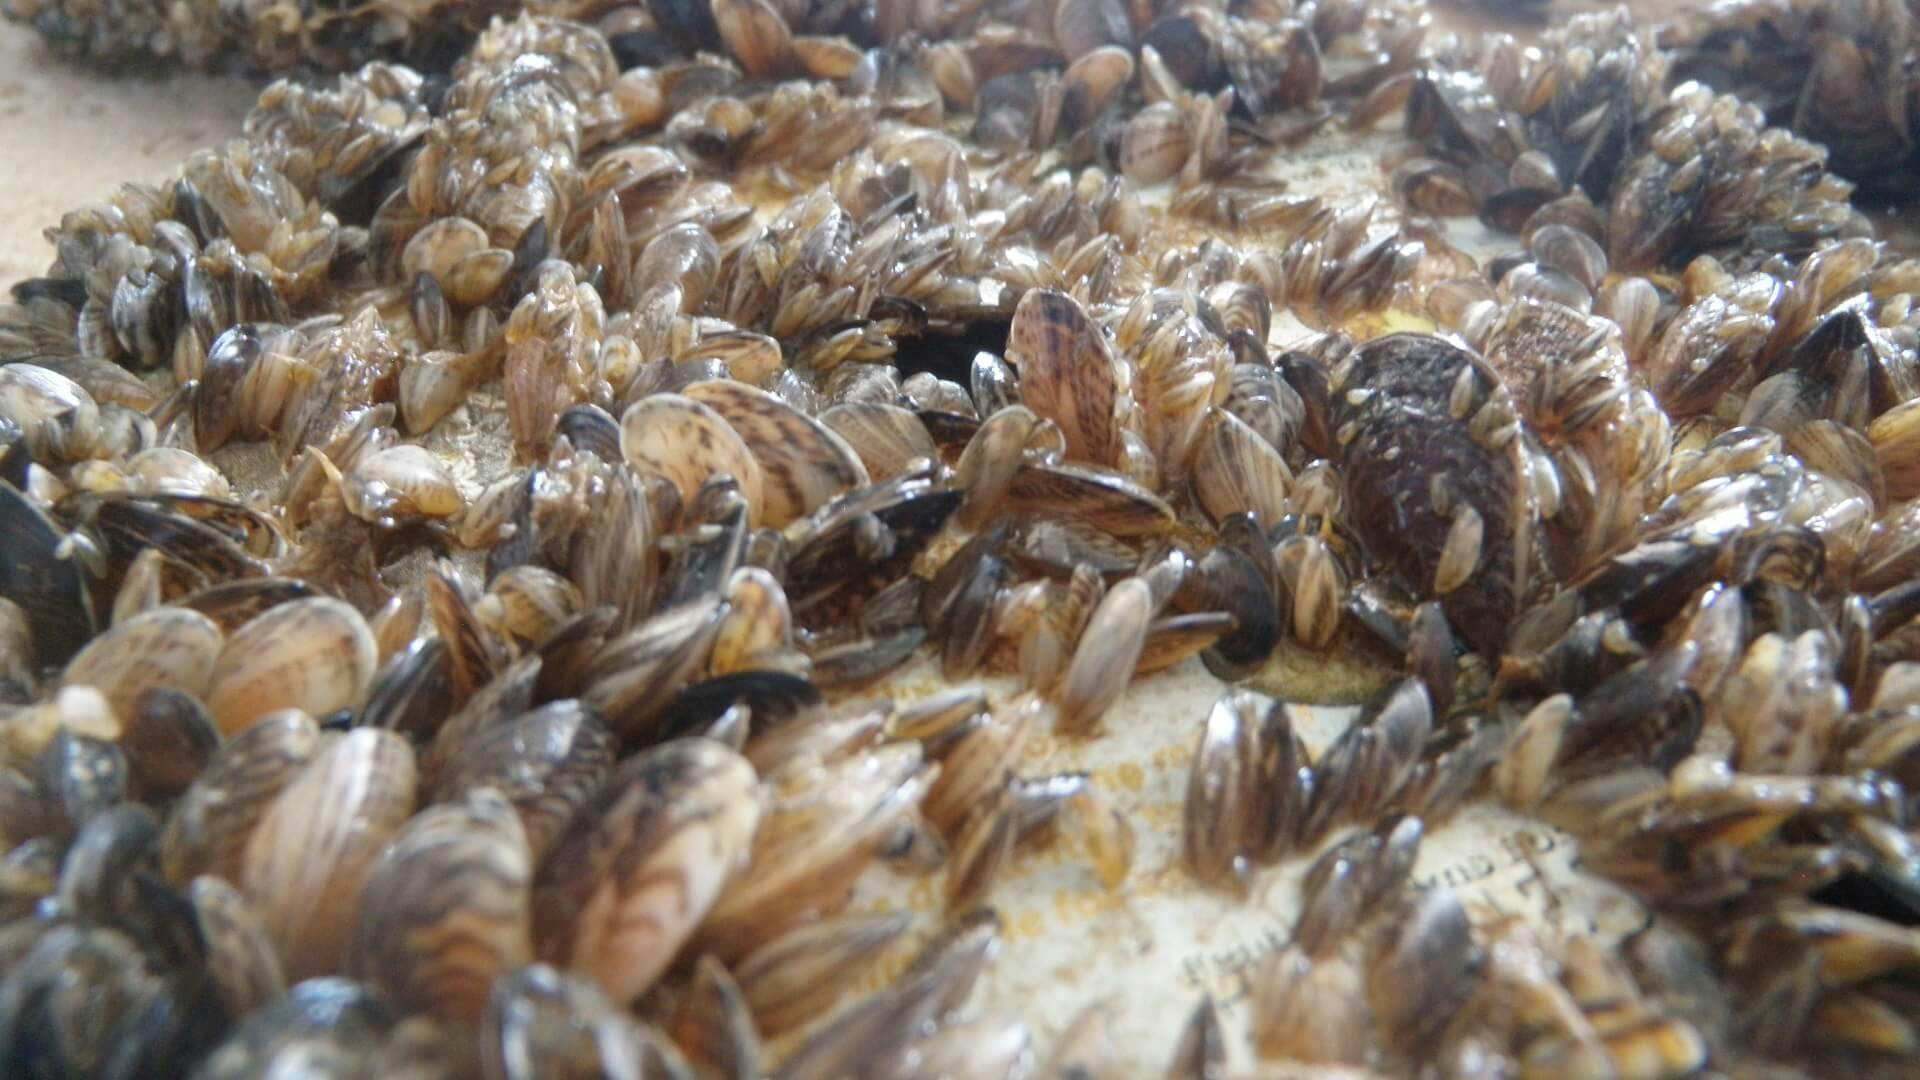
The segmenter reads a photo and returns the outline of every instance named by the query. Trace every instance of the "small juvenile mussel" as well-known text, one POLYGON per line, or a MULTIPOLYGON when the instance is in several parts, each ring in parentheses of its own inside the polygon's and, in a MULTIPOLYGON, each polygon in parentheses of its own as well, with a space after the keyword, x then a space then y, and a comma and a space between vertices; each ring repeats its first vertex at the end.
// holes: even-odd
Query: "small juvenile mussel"
POLYGON ((1534 40, 1434 35, 1419 3, 678 3, 230 11, 48 2, 8 7, 75 52, 334 68, 335 80, 267 86, 238 137, 56 223, 51 266, 0 308, 0 1077, 644 1077, 1221 1077, 1230 1064, 1446 1077, 1915 1076, 1920 1058, 1920 265, 1877 237, 1842 174, 1911 157, 1908 15, 1883 5, 1739 4, 1671 38, 1621 12, 1572 18, 1534 40), (1098 1002, 1054 1031, 974 992, 1045 945, 1001 922, 1032 865, 1127 910, 1144 879, 1217 913, 1295 897, 1238 1010, 1202 996, 1168 1045, 1142 1048, 1098 1002), (1624 940, 1587 937, 1570 909, 1541 924, 1414 874, 1424 841, 1486 800, 1557 825, 1645 918, 1624 940), (1392 166, 1345 196, 1288 190, 1273 168, 1310 137, 1386 154, 1392 166), (1176 814, 1120 781, 1118 733, 1170 747, 1176 814), (1203 708, 1115 711, 1138 681, 1172 669, 1214 688, 1203 708), (1461 251, 1441 218, 1469 215, 1492 250, 1461 251), (1304 700, 1359 704, 1336 735, 1304 700), (1813 60, 1770 75, 1767 47, 1813 60))

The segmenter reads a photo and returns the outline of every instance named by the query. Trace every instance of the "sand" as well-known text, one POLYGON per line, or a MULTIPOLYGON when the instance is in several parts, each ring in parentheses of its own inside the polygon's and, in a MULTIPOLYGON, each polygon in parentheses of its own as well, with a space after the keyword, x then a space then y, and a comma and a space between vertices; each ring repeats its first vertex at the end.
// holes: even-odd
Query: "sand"
POLYGON ((65 62, 45 51, 32 31, 10 24, 0 24, 0 187, 0 282, 7 284, 46 272, 53 253, 43 234, 67 211, 107 197, 123 182, 164 180, 192 150, 238 135, 258 85, 242 79, 186 75, 118 75, 65 62))

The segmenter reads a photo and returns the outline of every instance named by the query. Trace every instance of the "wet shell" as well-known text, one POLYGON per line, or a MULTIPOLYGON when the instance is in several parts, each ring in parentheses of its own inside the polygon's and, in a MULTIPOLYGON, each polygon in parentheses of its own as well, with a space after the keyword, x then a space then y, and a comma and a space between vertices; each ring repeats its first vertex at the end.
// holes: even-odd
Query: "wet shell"
POLYGON ((445 466, 423 446, 403 445, 382 450, 357 463, 344 479, 342 491, 348 511, 364 520, 377 522, 414 517, 448 518, 462 510, 463 501, 458 488, 445 466))
POLYGON ((776 8, 765 0, 714 0, 712 18, 723 40, 748 74, 760 76, 771 75, 785 63, 791 44, 791 36, 787 23, 776 8))
POLYGON ((166 878, 182 885, 203 872, 234 881, 240 880, 244 850, 255 827, 283 790, 294 782, 321 746, 321 733, 311 718, 302 712, 288 711, 268 716, 228 741, 173 807, 161 839, 161 866, 166 878))
POLYGON ((911 919, 901 913, 872 915, 850 915, 796 928, 759 949, 741 961, 736 969, 738 981, 762 1033, 775 1036, 824 1013, 885 955, 885 950, 907 930, 911 919))
POLYGON ((1016 404, 1000 409, 985 420, 967 443, 956 466, 956 482, 967 492, 961 513, 963 522, 975 528, 984 524, 1000 511, 1021 468, 1025 449, 1042 422, 1028 408, 1016 404))
POLYGON ((372 681, 378 661, 375 639, 364 618, 351 606, 334 598, 316 597, 286 602, 252 619, 229 638, 213 668, 205 701, 224 734, 231 736, 247 728, 269 712, 294 707, 319 718, 360 703, 372 681))
POLYGON ((913 412, 899 406, 876 402, 851 402, 831 407, 819 415, 819 422, 837 434, 858 456, 873 482, 884 482, 908 472, 910 463, 917 459, 936 459, 939 451, 924 424, 913 412))
POLYGON ((540 858, 578 810, 612 772, 616 748, 614 738, 599 715, 575 700, 551 702, 508 721, 488 724, 461 741, 452 758, 435 780, 434 797, 447 802, 484 788, 493 788, 509 799, 521 817, 525 841, 534 859, 540 858))
POLYGON ((689 1065, 710 1075, 750 1078, 762 1077, 760 1036, 741 990, 726 968, 711 956, 703 956, 695 963, 693 978, 665 1023, 665 1033, 688 1060, 689 1065))
POLYGON ((1247 424, 1223 408, 1211 411, 1193 460, 1193 484, 1196 498, 1216 523, 1235 513, 1252 512, 1264 529, 1274 528, 1289 511, 1288 495, 1294 476, 1279 452, 1247 424))
POLYGON ((1171 506, 1153 492, 1116 474, 1068 465, 1051 466, 1023 464, 1015 475, 1009 493, 1008 510, 1045 516, 1066 515, 1120 538, 1137 537, 1167 531, 1177 521, 1171 506))
POLYGON ((622 636, 610 640, 596 653, 587 671, 583 701, 604 716, 616 735, 631 740, 644 738, 673 701, 666 691, 677 688, 708 661, 712 646, 728 609, 723 599, 711 594, 660 613, 622 636))
POLYGON ((651 1035, 606 998, 593 982, 564 974, 544 964, 532 964, 507 975, 497 983, 479 1029, 481 1075, 488 1080, 532 1080, 552 1076, 637 1077, 651 1074, 657 1068, 661 1075, 673 1075, 665 1065, 641 1061, 651 1035))
POLYGON ((798 411, 772 395, 737 382, 715 379, 686 387, 685 396, 711 408, 732 427, 761 467, 762 515, 755 522, 779 529, 815 510, 837 495, 869 484, 868 472, 852 448, 828 427, 798 411))
POLYGON ((1259 705, 1254 697, 1229 695, 1220 699, 1210 711, 1193 758, 1184 801, 1182 855, 1188 871, 1204 882, 1244 894, 1253 866, 1252 856, 1262 845, 1264 782, 1274 779, 1263 775, 1260 766, 1262 730, 1259 705))
POLYGON ((721 414, 700 401, 677 394, 656 394, 634 404, 621 417, 620 447, 628 463, 641 472, 669 479, 679 491, 684 505, 694 505, 701 486, 714 476, 730 476, 738 483, 753 521, 762 521, 763 493, 762 469, 747 444, 721 414))
POLYGON ((1382 928, 1383 939, 1367 970, 1367 994, 1377 1021, 1398 1052, 1413 1057, 1429 1052, 1476 990, 1475 974, 1479 953, 1466 912, 1452 890, 1443 887, 1430 889, 1413 901, 1405 915, 1382 928))
POLYGON ((1295 945, 1268 958, 1257 977, 1253 1021, 1256 1051, 1263 1057, 1326 1064, 1359 1064, 1368 1050, 1370 1024, 1366 1009, 1362 976, 1353 961, 1338 954, 1312 959, 1295 945))
POLYGON ((174 447, 154 447, 137 453, 126 462, 126 472, 141 490, 152 493, 210 497, 223 499, 232 496, 228 480, 218 469, 187 451, 174 447))
POLYGON ((750 872, 737 877, 715 905, 698 938, 699 945, 724 959, 743 955, 773 939, 792 926, 844 904, 855 879, 923 796, 930 780, 916 745, 896 744, 842 762, 799 761, 788 775, 774 777, 775 792, 755 839, 750 872))
POLYGON ((176 690, 195 696, 205 694, 224 640, 219 628, 203 614, 182 608, 162 607, 132 617, 92 640, 68 665, 61 678, 64 686, 92 686, 101 692, 123 724, 133 721, 137 699, 147 690, 157 688, 176 690))
POLYGON ((981 718, 943 750, 940 772, 921 807, 928 820, 950 834, 959 831, 969 816, 997 797, 1013 777, 1040 711, 1038 699, 1027 696, 981 718))
POLYGON ((1068 459, 1099 465, 1114 465, 1120 457, 1120 431, 1115 418, 1119 391, 1113 355, 1102 330, 1071 295, 1038 288, 1025 293, 1017 307, 1009 334, 1007 360, 1019 372, 1022 402, 1041 418, 1053 421, 1065 436, 1068 459))
POLYGON ((1124 133, 1119 160, 1120 168, 1129 179, 1142 184, 1155 184, 1173 177, 1186 163, 1193 149, 1194 134, 1185 115, 1172 102, 1158 102, 1145 107, 1129 121, 1124 133))
POLYGON ((304 582, 296 579, 280 577, 261 577, 244 579, 211 586, 182 598, 179 604, 208 616, 227 634, 231 634, 262 613, 286 602, 316 595, 316 589, 304 582))
POLYGON ((206 948, 208 969, 230 1014, 239 1017, 275 1000, 286 991, 286 983, 280 959, 247 898, 224 878, 204 876, 194 879, 187 894, 193 908, 196 928, 206 948))
POLYGON ((1111 588, 1093 614, 1067 668, 1058 693, 1063 730, 1087 732, 1119 697, 1140 657, 1150 626, 1154 607, 1150 588, 1142 578, 1131 578, 1111 588))
POLYGON ((373 867, 360 897, 358 922, 348 955, 347 970, 383 992, 398 1006, 460 1024, 479 1020, 496 978, 532 960, 530 889, 534 866, 515 808, 493 789, 479 789, 458 802, 428 808, 401 829, 373 867))
POLYGON ((1920 399, 1899 405, 1874 419, 1867 431, 1886 480, 1887 494, 1894 499, 1908 499, 1920 495, 1920 399))
POLYGON ((749 671, 793 646, 793 622, 785 592, 773 575, 758 567, 743 567, 735 572, 727 585, 726 612, 715 634, 709 668, 715 676, 749 671))
POLYGON ((143 692, 134 702, 134 710, 119 742, 127 758, 131 776, 144 799, 163 798, 180 793, 198 777, 220 748, 220 736, 210 715, 196 697, 177 690, 155 688, 143 692))
POLYGON ((467 218, 451 217, 432 222, 410 237, 401 254, 401 268, 407 280, 424 272, 444 282, 456 263, 489 247, 489 240, 484 228, 467 218))
POLYGON ((1212 1077, 1325 1064, 1433 1076, 1906 1075, 1915 1057, 1920 736, 1920 509, 1894 502, 1920 493, 1920 259, 1859 212, 1830 164, 1896 188, 1915 166, 1913 13, 1902 3, 1732 0, 1705 11, 1555 15, 1522 36, 1431 36, 1421 0, 715 2, 495 5, 14 0, 0 5, 70 51, 347 72, 268 87, 240 137, 59 220, 49 270, 0 306, 0 1070, 0 1074, 844 1080, 849 1077, 1212 1077), (997 1008, 1037 982, 1137 983, 1148 934, 1126 886, 1221 922, 1192 986, 1147 986, 1153 1034, 1111 1001, 1080 1011, 1053 1048, 997 1008), (1081 742, 1130 688, 1148 713, 1193 686, 1129 684, 1198 652, 1207 670, 1343 699, 1386 687, 1315 757, 1282 703, 1238 689, 1160 749, 1081 742), (1465 912, 1446 865, 1410 891, 1422 831, 1484 792, 1568 829, 1553 866, 1525 867, 1529 834, 1503 837, 1525 908, 1465 912), (1584 941, 1587 889, 1559 890, 1571 844, 1651 920, 1616 948, 1584 941), (1033 952, 1035 883, 1093 936, 1094 965, 1033 952), (1404 108, 1403 130, 1323 169, 1320 130, 1369 127, 1404 108), (1336 182, 1377 149, 1396 205, 1336 182), (1468 213, 1524 242, 1483 261, 1486 238, 1427 217, 1468 213), (412 745, 436 805, 413 821, 412 745), (1000 984, 969 1000, 1001 944, 1000 984), (1246 922, 1298 906, 1293 927, 1246 922))
POLYGON ((500 573, 490 584, 487 594, 476 607, 476 613, 499 634, 529 644, 538 644, 545 641, 579 612, 583 604, 581 592, 571 581, 544 567, 525 565, 500 573))
POLYGON ((35 459, 58 461, 90 457, 99 449, 101 437, 100 409, 91 396, 76 383, 62 375, 32 364, 12 363, 0 368, 0 418, 9 422, 20 433, 35 459))
POLYGON ((546 856, 538 872, 533 899, 540 957, 595 978, 615 1002, 630 1003, 641 995, 667 967, 745 859, 761 815, 754 768, 726 746, 706 739, 681 739, 661 745, 629 761, 577 815, 546 856))
POLYGON ((363 728, 352 731, 325 748, 274 801, 256 827, 246 849, 239 883, 257 907, 263 925, 278 947, 290 981, 340 970, 358 910, 357 900, 380 852, 414 810, 416 790, 414 754, 406 740, 390 732, 363 728))
POLYGON ((1338 395, 1335 412, 1343 448, 1343 500, 1370 553, 1390 565, 1408 587, 1425 596, 1436 584, 1455 586, 1441 598, 1448 618, 1475 649, 1491 656, 1499 651, 1528 581, 1532 506, 1515 418, 1495 375, 1478 356, 1433 336, 1395 333, 1363 345, 1338 395))

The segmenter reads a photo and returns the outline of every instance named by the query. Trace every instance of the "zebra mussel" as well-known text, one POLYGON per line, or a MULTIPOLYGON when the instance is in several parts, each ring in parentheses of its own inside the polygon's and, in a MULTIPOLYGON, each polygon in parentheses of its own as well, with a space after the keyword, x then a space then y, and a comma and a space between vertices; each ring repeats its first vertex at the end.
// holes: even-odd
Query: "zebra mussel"
POLYGON ((1330 1065, 1392 1075, 1907 1075, 1920 1060, 1913 985, 1920 974, 1920 560, 1912 551, 1920 472, 1920 268, 1853 200, 1910 161, 1905 11, 1830 3, 1733 5, 1662 28, 1620 12, 1580 15, 1529 36, 1445 34, 1419 2, 795 4, 767 0, 241 12, 48 2, 8 6, 65 50, 116 63, 138 52, 292 74, 265 87, 240 134, 49 229, 54 261, 0 316, 0 1074, 19 1075, 785 1076, 1210 1076, 1330 1065), (1422 860, 1459 822, 1501 806, 1556 828, 1635 926, 1522 917, 1422 860), (1229 925, 1250 913, 1284 922, 1221 983, 1197 977, 1164 1009, 1179 961, 1094 936, 1084 963, 1115 997, 1026 1010, 1027 961, 1076 926, 1229 925), (1377 176, 1315 186, 1284 166, 1317 139, 1385 161, 1377 176), (1472 216, 1489 239, 1465 246, 1448 220, 1472 216))

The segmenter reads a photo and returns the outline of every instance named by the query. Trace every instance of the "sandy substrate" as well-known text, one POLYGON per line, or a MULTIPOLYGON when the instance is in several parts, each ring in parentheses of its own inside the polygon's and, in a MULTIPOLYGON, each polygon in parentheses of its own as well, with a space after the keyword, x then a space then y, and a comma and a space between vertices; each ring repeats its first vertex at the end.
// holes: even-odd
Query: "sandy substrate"
POLYGON ((30 30, 0 23, 0 220, 0 282, 7 284, 45 272, 53 254, 42 233, 67 211, 108 196, 121 182, 164 180, 191 151, 237 134, 257 88, 243 80, 184 75, 105 77, 99 71, 66 63, 46 52, 30 30))

